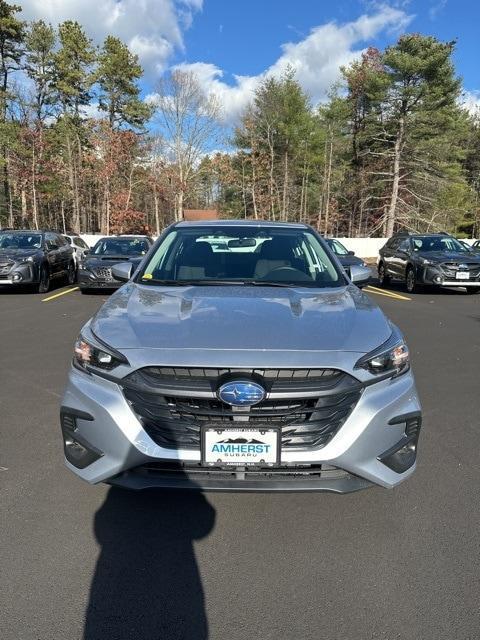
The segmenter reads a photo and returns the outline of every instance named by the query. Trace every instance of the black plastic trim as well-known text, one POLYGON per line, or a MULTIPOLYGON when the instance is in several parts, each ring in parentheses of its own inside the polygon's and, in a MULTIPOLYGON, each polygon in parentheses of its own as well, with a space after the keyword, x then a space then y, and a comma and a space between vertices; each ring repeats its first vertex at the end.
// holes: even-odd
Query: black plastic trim
POLYGON ((422 416, 421 412, 419 411, 414 411, 416 412, 412 412, 404 414, 399 415, 389 420, 388 425, 395 425, 404 423, 411 419, 416 418, 421 418, 422 416))
POLYGON ((90 421, 94 421, 94 417, 90 414, 86 412, 66 406, 62 405, 60 411, 61 415, 65 414, 70 415, 83 420, 90 421))

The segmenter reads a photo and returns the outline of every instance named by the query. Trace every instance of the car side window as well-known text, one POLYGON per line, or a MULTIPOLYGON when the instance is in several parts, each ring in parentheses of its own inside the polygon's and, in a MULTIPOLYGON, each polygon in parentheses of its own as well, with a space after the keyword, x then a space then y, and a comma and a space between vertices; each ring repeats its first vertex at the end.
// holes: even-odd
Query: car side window
POLYGON ((397 249, 398 251, 407 252, 409 251, 410 245, 409 241, 410 240, 406 239, 401 242, 400 243, 397 249))
POLYGON ((73 244, 77 247, 84 249, 88 249, 88 245, 80 238, 74 238, 73 244))
POLYGON ((45 236, 45 243, 47 250, 51 251, 57 249, 59 245, 58 244, 56 240, 56 235, 52 233, 46 233, 45 236))
POLYGON ((68 244, 67 240, 61 235, 57 234, 55 234, 55 239, 57 246, 62 247, 67 246, 68 244))
POLYGON ((396 250, 400 242, 400 239, 398 238, 391 238, 388 242, 386 246, 386 248, 393 251, 394 250, 396 250))

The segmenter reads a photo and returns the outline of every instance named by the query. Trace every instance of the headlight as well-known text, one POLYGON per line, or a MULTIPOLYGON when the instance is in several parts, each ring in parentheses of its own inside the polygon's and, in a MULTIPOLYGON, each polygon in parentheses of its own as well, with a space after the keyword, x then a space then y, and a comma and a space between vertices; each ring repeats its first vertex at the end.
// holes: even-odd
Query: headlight
POLYGON ((126 358, 114 350, 110 350, 103 346, 93 344, 92 341, 88 341, 80 334, 75 344, 73 361, 75 366, 85 371, 98 369, 106 371, 110 371, 121 364, 128 364, 126 358))
POLYGON ((34 258, 33 256, 29 256, 27 257, 19 258, 18 263, 28 263, 26 262, 32 263, 34 262, 34 258))
POLYGON ((424 258, 420 258, 420 263, 423 265, 432 265, 436 264, 436 263, 430 260, 424 258))
POLYGON ((389 340, 375 350, 364 356, 356 363, 355 368, 363 368, 375 375, 387 374, 391 373, 392 377, 396 377, 408 371, 410 367, 410 361, 409 350, 403 339, 396 329, 389 340))

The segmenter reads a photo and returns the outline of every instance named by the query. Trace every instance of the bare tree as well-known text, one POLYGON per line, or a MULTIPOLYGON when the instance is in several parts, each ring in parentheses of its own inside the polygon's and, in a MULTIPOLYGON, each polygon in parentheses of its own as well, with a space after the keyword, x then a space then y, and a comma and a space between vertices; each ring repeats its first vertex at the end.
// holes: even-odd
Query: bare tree
POLYGON ((189 181, 202 156, 217 138, 219 127, 220 108, 216 97, 212 95, 206 96, 195 73, 176 70, 158 83, 156 104, 159 125, 167 154, 167 159, 174 163, 176 177, 175 192, 175 214, 177 221, 183 218, 184 201, 189 181))

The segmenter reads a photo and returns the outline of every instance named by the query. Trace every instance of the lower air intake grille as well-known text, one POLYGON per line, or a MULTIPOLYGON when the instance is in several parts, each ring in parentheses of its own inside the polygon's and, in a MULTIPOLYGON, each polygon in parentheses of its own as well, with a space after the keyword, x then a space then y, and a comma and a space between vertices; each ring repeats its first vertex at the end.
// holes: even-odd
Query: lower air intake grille
MULTIPOLYGON (((290 377, 290 386, 296 397, 279 397, 271 392, 264 401, 240 412, 218 400, 211 392, 210 397, 195 397, 194 393, 178 396, 171 393, 174 387, 178 391, 178 386, 172 381, 163 380, 152 385, 152 376, 145 370, 137 371, 124 379, 123 392, 132 409, 149 435, 159 445, 166 448, 200 449, 201 425, 235 426, 262 425, 282 428, 282 449, 293 450, 317 449, 325 446, 343 425, 358 401, 361 391, 357 380, 342 372, 330 369, 328 375, 313 377, 290 377), (306 397, 297 397, 303 388, 306 397)), ((267 390, 275 388, 281 379, 282 396, 287 396, 287 378, 271 377, 255 375, 252 379, 263 384, 267 390)), ((209 381, 208 388, 202 383, 203 390, 215 391, 225 380, 224 376, 209 381)), ((185 378, 183 385, 192 385, 192 379, 185 378)), ((242 371, 242 380, 248 375, 242 371)))

